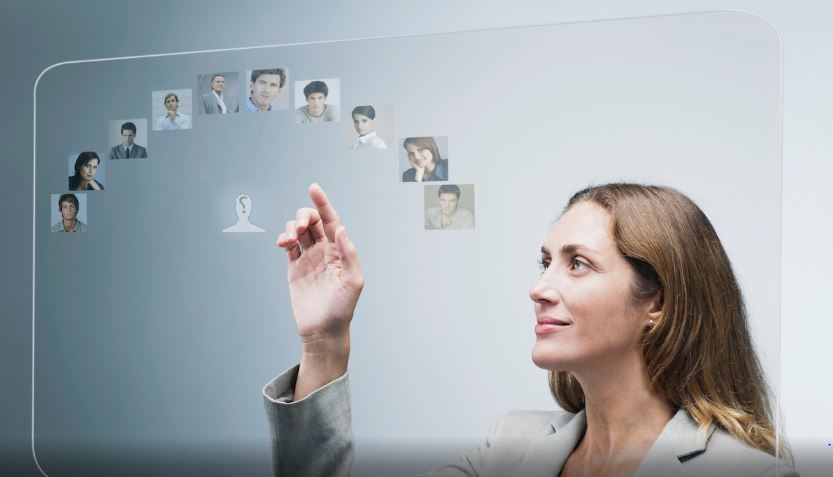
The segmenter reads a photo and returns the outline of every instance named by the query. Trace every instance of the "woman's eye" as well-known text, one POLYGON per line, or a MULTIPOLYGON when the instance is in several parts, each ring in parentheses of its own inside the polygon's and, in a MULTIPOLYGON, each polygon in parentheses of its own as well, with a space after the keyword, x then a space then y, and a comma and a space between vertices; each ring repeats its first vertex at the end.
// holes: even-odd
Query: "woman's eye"
POLYGON ((574 257, 572 260, 571 265, 572 263, 572 269, 576 271, 583 271, 589 269, 590 267, 587 263, 579 259, 574 257))
POLYGON ((544 261, 540 259, 537 262, 540 272, 542 273, 549 267, 550 263, 549 261, 544 261))

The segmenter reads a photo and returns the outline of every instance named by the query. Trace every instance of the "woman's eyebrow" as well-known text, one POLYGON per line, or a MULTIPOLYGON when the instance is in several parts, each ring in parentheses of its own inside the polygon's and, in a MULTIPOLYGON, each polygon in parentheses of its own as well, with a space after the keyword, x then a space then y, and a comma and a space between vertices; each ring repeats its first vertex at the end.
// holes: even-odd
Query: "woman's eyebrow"
POLYGON ((564 255, 569 255, 581 252, 588 252, 598 254, 598 251, 581 244, 564 244, 560 249, 560 253, 564 255))

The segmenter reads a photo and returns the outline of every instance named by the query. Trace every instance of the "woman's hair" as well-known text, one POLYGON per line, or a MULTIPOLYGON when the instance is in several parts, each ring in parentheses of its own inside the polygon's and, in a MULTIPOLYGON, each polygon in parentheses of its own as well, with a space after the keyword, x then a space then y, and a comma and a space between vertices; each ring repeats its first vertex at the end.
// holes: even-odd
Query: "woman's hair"
MULTIPOLYGON (((578 203, 591 202, 602 206, 610 213, 613 237, 619 251, 629 262, 634 272, 632 299, 636 304, 659 294, 663 312, 654 326, 643 336, 642 349, 651 382, 657 391, 675 406, 685 408, 704 431, 713 423, 747 444, 775 456, 777 442, 774 429, 769 391, 751 341, 744 302, 729 260, 713 227, 701 209, 682 193, 667 187, 620 183, 589 187, 574 194, 565 208, 565 212, 578 203)), ((549 376, 550 390, 560 406, 572 413, 584 408, 584 394, 578 381, 569 371, 551 372, 549 376)), ((780 451, 788 455, 786 445, 782 442, 780 451)))
POLYGON ((438 146, 433 137, 410 137, 405 139, 403 146, 406 148, 409 144, 421 149, 428 149, 431 153, 433 157, 432 161, 436 164, 442 159, 438 146))
POLYGON ((355 107, 352 111, 351 116, 355 116, 356 114, 363 115, 371 119, 375 119, 376 114, 375 110, 372 106, 368 105, 366 106, 359 106, 355 107))
POLYGON ((96 152, 90 151, 86 151, 80 153, 77 158, 74 165, 75 177, 79 177, 81 168, 93 159, 98 160, 100 165, 100 159, 96 152))

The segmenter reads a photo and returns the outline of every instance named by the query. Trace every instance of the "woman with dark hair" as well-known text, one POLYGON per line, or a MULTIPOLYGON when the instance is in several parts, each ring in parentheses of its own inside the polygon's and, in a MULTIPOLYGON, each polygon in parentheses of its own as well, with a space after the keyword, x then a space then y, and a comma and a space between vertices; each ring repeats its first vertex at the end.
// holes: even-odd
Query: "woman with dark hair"
POLYGON ((69 190, 73 191, 84 190, 91 190, 95 191, 104 190, 104 186, 94 178, 100 163, 100 159, 96 152, 86 151, 79 154, 74 166, 75 175, 68 177, 69 186, 69 190))
POLYGON ((405 139, 403 146, 407 153, 409 163, 412 167, 402 174, 402 182, 408 182, 439 181, 448 181, 448 160, 442 158, 436 142, 433 137, 410 137, 405 139))
MULTIPOLYGON (((433 475, 447 476, 544 476, 603 475, 656 477, 661 476, 755 476, 798 475, 777 455, 789 456, 787 445, 776 437, 769 393, 749 332, 743 299, 729 260, 712 225, 697 205, 679 191, 666 187, 621 183, 588 187, 573 195, 541 247, 541 275, 528 291, 536 314, 532 362, 549 372, 550 391, 564 411, 521 411, 502 417, 495 424, 485 444, 433 475)), ((315 184, 309 190, 315 208, 300 208, 276 242, 288 252, 288 280, 292 307, 302 344, 301 362, 265 386, 264 395, 272 429, 275 475, 348 475, 352 464, 353 448, 347 368, 350 351, 349 327, 364 281, 357 252, 324 192, 315 184)))
POLYGON ((375 128, 375 124, 376 112, 373 106, 367 105, 365 106, 358 106, 354 108, 351 115, 353 120, 354 126, 358 136, 351 150, 369 149, 387 149, 386 143, 382 139, 378 137, 375 128))

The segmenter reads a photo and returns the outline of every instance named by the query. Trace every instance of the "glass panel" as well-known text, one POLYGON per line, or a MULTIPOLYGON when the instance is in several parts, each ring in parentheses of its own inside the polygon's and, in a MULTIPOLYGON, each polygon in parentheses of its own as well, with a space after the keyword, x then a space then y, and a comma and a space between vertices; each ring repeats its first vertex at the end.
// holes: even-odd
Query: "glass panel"
MULTIPOLYGON (((367 283, 353 321, 351 371, 354 431, 360 446, 356 470, 401 447, 419 471, 431 469, 481 441, 494 418, 513 409, 554 409, 544 373, 530 362, 534 316, 527 292, 537 275, 536 260, 549 228, 572 193, 591 183, 625 180, 669 185, 691 196, 711 219, 729 253, 747 301, 753 333, 769 380, 777 392, 779 353, 780 248, 781 54, 778 37, 765 21, 742 13, 716 13, 626 20, 87 61, 54 66, 41 77, 36 90, 36 217, 34 441, 39 465, 52 476, 97 473, 109 475, 241 475, 270 473, 269 433, 261 399, 262 385, 298 360, 301 351, 287 295, 284 254, 273 242, 298 207, 307 206, 306 187, 316 181, 329 193, 358 247, 367 283), (437 183, 402 182, 410 167, 403 141, 409 137, 433 137, 449 183, 460 185, 459 207, 472 213, 462 230, 428 230, 427 208, 437 207, 437 183), (58 204, 82 151, 98 152, 97 189, 77 192, 80 222, 64 221, 58 204), (388 148, 354 149, 358 134, 350 112, 361 105, 374 105, 376 135, 388 148), (303 124, 304 88, 316 79, 327 84, 327 122, 303 124), (251 69, 283 68, 289 77, 277 97, 270 73, 249 105, 251 69), (223 73, 223 106, 210 91, 217 73, 223 73), (167 119, 169 92, 177 93, 176 114, 167 119), (249 112, 246 106, 269 105, 271 112, 249 112), (125 155, 124 144, 131 145, 131 159, 109 159, 125 155), (51 232, 65 224, 79 233, 51 232)), ((312 99, 322 88, 316 83, 309 91, 312 99)), ((432 150, 423 143, 413 154, 432 150)))

